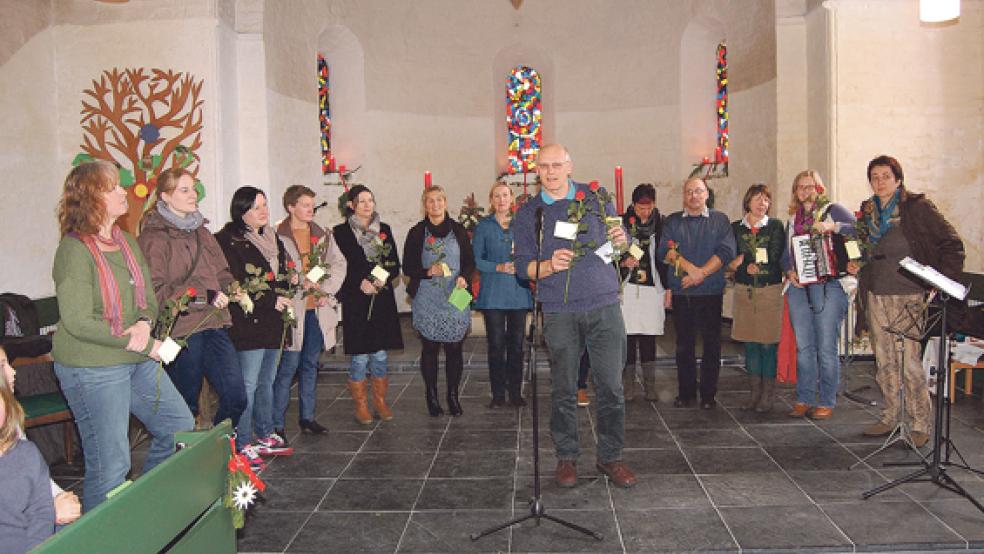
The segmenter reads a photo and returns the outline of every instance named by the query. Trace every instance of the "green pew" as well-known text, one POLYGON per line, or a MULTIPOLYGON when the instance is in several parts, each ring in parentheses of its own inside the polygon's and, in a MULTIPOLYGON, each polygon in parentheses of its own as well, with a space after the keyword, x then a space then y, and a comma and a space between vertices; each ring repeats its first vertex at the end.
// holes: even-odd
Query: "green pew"
POLYGON ((231 422, 227 420, 209 431, 180 433, 176 437, 177 443, 186 445, 160 465, 127 486, 93 510, 51 537, 32 551, 47 554, 172 552, 177 553, 236 553, 236 535, 230 510, 223 506, 230 451, 231 422))

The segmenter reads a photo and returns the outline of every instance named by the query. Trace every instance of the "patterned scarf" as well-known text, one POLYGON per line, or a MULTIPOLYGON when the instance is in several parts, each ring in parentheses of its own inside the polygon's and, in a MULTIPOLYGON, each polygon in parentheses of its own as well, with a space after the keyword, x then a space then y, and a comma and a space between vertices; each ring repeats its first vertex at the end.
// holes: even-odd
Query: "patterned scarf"
POLYGON ((349 216, 348 222, 359 245, 363 250, 367 258, 377 255, 372 245, 372 241, 379 236, 381 224, 379 214, 374 211, 367 226, 362 226, 361 221, 353 214, 349 216))
POLYGON ((900 186, 894 192, 889 202, 883 207, 880 199, 876 194, 872 198, 872 204, 873 208, 872 212, 865 215, 865 222, 868 232, 868 237, 872 245, 875 246, 889 229, 893 226, 899 225, 900 219, 900 210, 899 203, 901 188, 900 186))
MULTIPOLYGON (((110 325, 111 333, 115 336, 121 336, 123 332, 122 323, 122 304, 119 287, 104 253, 99 249, 95 235, 81 235, 74 232, 69 235, 79 240, 86 246, 93 258, 99 275, 99 283, 103 307, 103 317, 110 325)), ((147 306, 144 277, 132 249, 118 226, 114 225, 111 231, 112 240, 120 249, 133 282, 135 299, 138 307, 144 310, 147 306)))
POLYGON ((279 253, 276 234, 271 227, 265 226, 257 230, 252 229, 249 225, 245 225, 246 231, 243 236, 255 246, 270 265, 272 271, 275 275, 279 273, 279 253))

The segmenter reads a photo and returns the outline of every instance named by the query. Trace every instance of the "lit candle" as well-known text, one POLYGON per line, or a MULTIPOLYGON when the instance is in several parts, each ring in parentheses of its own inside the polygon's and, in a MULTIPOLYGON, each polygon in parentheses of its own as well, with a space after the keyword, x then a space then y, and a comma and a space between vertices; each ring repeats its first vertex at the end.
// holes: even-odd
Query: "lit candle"
POLYGON ((425 189, 429 189, 432 185, 432 175, 430 171, 425 171, 424 174, 424 185, 425 189))
POLYGON ((616 206, 616 210, 618 214, 624 213, 623 198, 623 170, 621 166, 615 166, 615 184, 616 206))
POLYGON ((333 155, 329 155, 328 168, 328 172, 331 173, 336 171, 336 163, 335 158, 333 155))
POLYGON ((715 147, 715 163, 719 163, 722 162, 722 151, 720 146, 715 147))
POLYGON ((346 166, 343 164, 338 166, 338 170, 339 174, 344 175, 346 172, 346 166))

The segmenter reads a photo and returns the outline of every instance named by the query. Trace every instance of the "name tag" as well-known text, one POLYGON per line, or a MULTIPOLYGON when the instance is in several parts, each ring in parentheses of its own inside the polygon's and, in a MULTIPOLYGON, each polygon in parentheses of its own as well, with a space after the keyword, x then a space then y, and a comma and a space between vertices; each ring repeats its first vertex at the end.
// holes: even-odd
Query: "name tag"
POLYGON ((856 240, 845 241, 845 249, 849 259, 853 260, 856 259, 860 259, 862 256, 861 251, 858 244, 856 240))
POLYGON ((768 263, 768 256, 767 249, 759 247, 760 248, 756 248, 755 259, 755 264, 764 264, 768 263))
POLYGON ((612 243, 609 241, 597 249, 593 252, 602 259, 604 263, 608 264, 612 263, 614 250, 612 243))
POLYGON ((316 266, 307 272, 306 278, 312 282, 316 283, 320 281, 326 274, 325 270, 320 266, 316 266))
POLYGON ((637 260, 641 260, 644 255, 643 251, 637 244, 633 243, 628 250, 628 254, 637 260))
POLYGON ((577 234, 578 224, 564 221, 557 221, 555 225, 554 237, 569 240, 574 240, 577 234))
POLYGON ((375 279, 384 283, 389 279, 390 273, 382 267, 377 264, 371 272, 371 276, 375 279))
POLYGON ((163 363, 168 364, 174 361, 174 360, 180 352, 182 347, 170 337, 166 337, 158 349, 158 355, 163 363))

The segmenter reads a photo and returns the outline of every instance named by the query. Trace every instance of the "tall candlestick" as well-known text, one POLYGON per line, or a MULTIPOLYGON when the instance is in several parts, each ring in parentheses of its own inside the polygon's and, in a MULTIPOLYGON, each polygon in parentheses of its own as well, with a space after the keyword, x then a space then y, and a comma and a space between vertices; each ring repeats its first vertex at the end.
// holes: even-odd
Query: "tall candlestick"
POLYGON ((620 214, 624 213, 623 192, 623 171, 621 166, 615 166, 615 184, 616 206, 617 213, 620 214))
POLYGON ((430 171, 425 171, 424 174, 424 185, 425 189, 429 189, 432 185, 432 175, 430 171))

